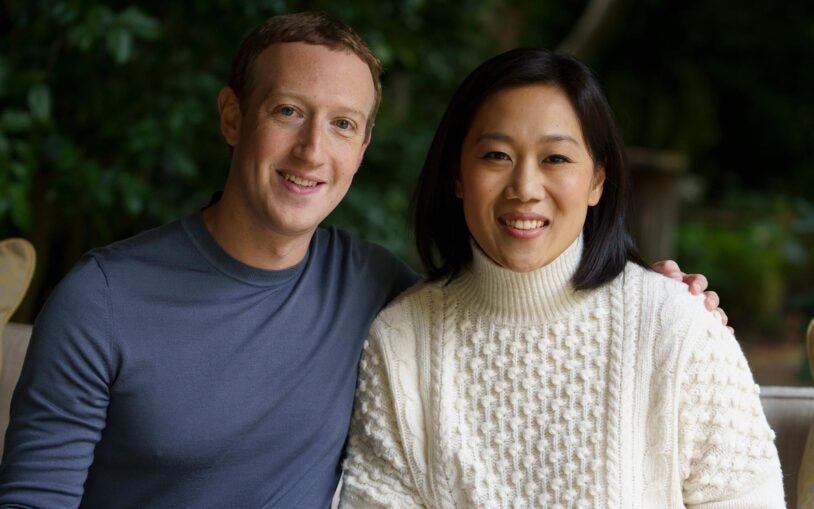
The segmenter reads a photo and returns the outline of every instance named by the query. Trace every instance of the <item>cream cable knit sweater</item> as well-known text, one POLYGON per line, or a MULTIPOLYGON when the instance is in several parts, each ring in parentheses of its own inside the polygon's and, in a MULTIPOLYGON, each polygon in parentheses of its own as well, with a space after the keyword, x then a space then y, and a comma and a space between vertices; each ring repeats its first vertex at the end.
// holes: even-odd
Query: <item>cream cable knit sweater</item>
POLYGON ((771 431, 762 412, 757 388, 736 340, 682 285, 631 264, 616 280, 596 290, 574 293, 569 282, 582 252, 580 238, 550 265, 530 273, 514 273, 495 265, 475 247, 472 268, 447 286, 441 283, 420 284, 392 304, 374 321, 360 366, 358 391, 345 469, 342 502, 343 507, 542 508, 776 508, 784 507, 780 466, 771 431))

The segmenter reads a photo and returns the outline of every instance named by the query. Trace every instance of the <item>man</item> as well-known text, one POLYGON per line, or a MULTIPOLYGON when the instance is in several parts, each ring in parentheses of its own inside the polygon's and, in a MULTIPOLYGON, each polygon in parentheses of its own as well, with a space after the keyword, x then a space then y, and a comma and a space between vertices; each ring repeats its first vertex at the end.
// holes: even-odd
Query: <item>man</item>
POLYGON ((344 232, 316 228, 344 196, 371 140, 371 129, 380 98, 379 63, 357 35, 347 26, 325 15, 307 13, 271 18, 246 37, 233 63, 230 82, 218 95, 221 132, 234 151, 222 196, 198 214, 88 253, 61 283, 38 318, 15 397, 0 476, 0 506, 24 507, 281 508, 328 507, 340 474, 340 462, 352 406, 357 363, 367 329, 376 312, 418 278, 410 269, 380 247, 353 239, 344 232))

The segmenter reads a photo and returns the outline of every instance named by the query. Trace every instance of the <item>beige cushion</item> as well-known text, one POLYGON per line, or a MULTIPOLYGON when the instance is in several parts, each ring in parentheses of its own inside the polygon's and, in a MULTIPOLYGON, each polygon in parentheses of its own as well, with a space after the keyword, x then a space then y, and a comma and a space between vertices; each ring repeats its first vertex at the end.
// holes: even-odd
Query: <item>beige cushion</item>
MULTIPOLYGON (((33 275, 36 257, 33 246, 26 239, 12 238, 0 241, 0 340, 2 340, 2 331, 23 298, 33 275)), ((0 357, 0 366, 2 366, 2 357, 0 357)), ((0 355, 2 355, 2 349, 0 349, 0 355)))
POLYGON ((798 484, 798 474, 803 456, 802 451, 810 426, 814 419, 814 387, 778 386, 760 386, 760 397, 763 408, 770 426, 776 435, 776 442, 783 473, 784 489, 789 509, 795 509, 795 495, 798 484))
POLYGON ((4 331, 0 329, 0 334, 3 338, 3 366, 0 372, 0 456, 5 445, 3 438, 8 425, 9 417, 9 410, 11 397, 19 377, 33 326, 14 323, 8 323, 4 331))
MULTIPOLYGON (((19 376, 22 360, 26 351, 30 334, 30 327, 12 324, 7 327, 6 325, 23 298, 33 275, 36 259, 34 247, 26 240, 19 238, 13 238, 0 241, 0 347, 0 408, 0 437, 4 436, 8 421, 11 394, 19 376)), ((0 441, 0 455, 3 448, 3 441, 0 441)))
MULTIPOLYGON (((809 431, 805 448, 798 476, 797 495, 798 508, 814 508, 814 419, 812 419, 812 423, 809 431)), ((814 378, 814 319, 812 319, 808 327, 806 338, 806 342, 809 364, 812 374, 814 378)))

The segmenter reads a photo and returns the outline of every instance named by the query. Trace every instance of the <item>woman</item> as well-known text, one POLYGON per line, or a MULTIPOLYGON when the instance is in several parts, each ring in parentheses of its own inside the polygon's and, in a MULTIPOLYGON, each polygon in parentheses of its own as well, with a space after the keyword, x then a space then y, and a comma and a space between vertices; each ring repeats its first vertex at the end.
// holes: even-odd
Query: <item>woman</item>
POLYGON ((668 508, 700 505, 706 508, 784 507, 779 461, 751 373, 733 335, 678 283, 645 270, 624 228, 626 175, 621 143, 607 103, 592 73, 574 58, 539 49, 517 49, 483 63, 458 88, 440 124, 420 178, 415 219, 417 246, 430 278, 392 303, 375 321, 360 366, 358 392, 346 464, 343 504, 349 507, 486 507, 668 508))

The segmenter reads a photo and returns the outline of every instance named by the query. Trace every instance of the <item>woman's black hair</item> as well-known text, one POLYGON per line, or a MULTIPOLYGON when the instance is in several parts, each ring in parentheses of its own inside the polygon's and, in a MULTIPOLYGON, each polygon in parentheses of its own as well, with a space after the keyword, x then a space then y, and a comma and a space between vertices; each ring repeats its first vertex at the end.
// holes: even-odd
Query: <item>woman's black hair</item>
POLYGON ((566 94, 579 120, 583 136, 595 165, 601 165, 605 172, 604 189, 598 205, 589 208, 583 230, 584 250, 572 282, 576 290, 595 288, 615 278, 629 261, 645 266, 626 230, 625 223, 629 184, 623 146, 612 112, 596 79, 586 65, 569 55, 538 48, 517 48, 493 57, 482 64, 467 76, 455 92, 438 126, 422 170, 413 202, 414 231, 417 249, 429 280, 454 279, 471 261, 470 233, 465 221, 462 202, 455 194, 455 184, 458 174, 463 143, 475 115, 488 98, 503 89, 527 85, 555 85, 566 94))

